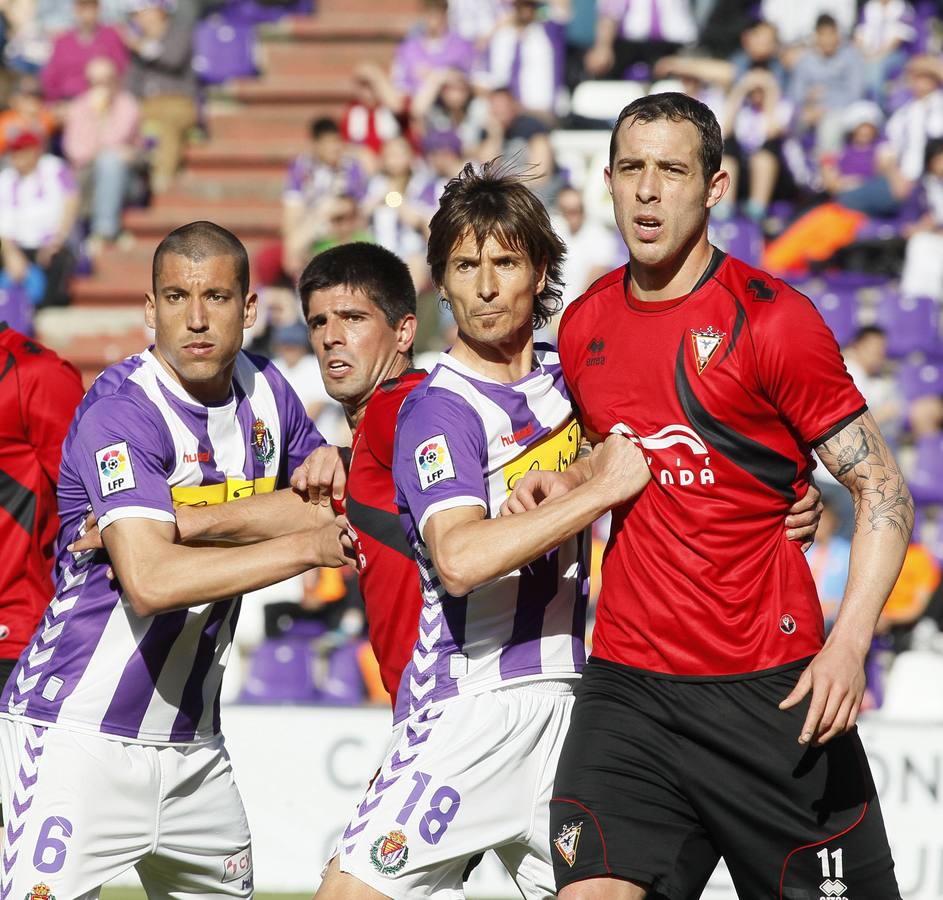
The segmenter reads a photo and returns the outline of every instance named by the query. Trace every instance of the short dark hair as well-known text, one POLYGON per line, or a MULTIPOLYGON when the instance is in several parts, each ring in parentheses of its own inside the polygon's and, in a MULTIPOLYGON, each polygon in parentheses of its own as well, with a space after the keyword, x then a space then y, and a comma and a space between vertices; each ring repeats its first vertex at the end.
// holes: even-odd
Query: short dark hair
POLYGON ((229 256, 232 260, 243 298, 248 296, 250 279, 248 254, 242 242, 230 231, 212 222, 206 221, 196 221, 180 227, 168 234, 160 243, 154 253, 152 268, 152 289, 156 295, 158 276, 164 256, 168 254, 180 255, 192 261, 198 261, 217 256, 229 256))
POLYGON ((943 151, 943 138, 932 138, 927 141, 925 149, 925 153, 924 168, 927 168, 933 159, 943 151))
POLYGON ((837 20, 830 13, 822 13, 817 18, 814 27, 816 31, 824 27, 832 28, 838 30, 838 25, 837 20))
POLYGON ((308 319, 310 299, 313 292, 339 286, 361 291, 382 311, 388 324, 393 328, 408 314, 415 315, 417 304, 416 289, 407 265, 396 255, 381 246, 365 242, 351 242, 328 249, 313 257, 304 270, 299 280, 298 289, 305 319, 308 319))
POLYGON ((533 192, 528 189, 522 177, 514 174, 498 160, 491 160, 477 169, 473 163, 467 163, 459 174, 448 182, 441 195, 438 209, 431 219, 427 258, 434 284, 441 287, 450 254, 468 233, 474 235, 479 249, 492 234, 506 248, 526 254, 535 266, 545 265, 545 286, 535 297, 533 319, 535 328, 543 327, 562 306, 562 265, 566 252, 565 245, 553 229, 546 208, 533 192))
POLYGON ((312 120, 309 127, 310 134, 313 139, 317 140, 328 134, 340 134, 340 129, 336 121, 329 117, 319 117, 312 120))
POLYGON ((848 343, 848 346, 854 346, 866 338, 874 336, 877 337, 886 338, 887 334, 884 328, 877 325, 867 325, 858 328, 854 333, 848 343))
POLYGON ((697 128, 701 142, 699 155, 706 184, 720 170, 723 151, 723 141, 720 126, 713 112, 703 103, 685 94, 678 92, 664 92, 639 98, 626 106, 620 113, 613 128, 610 141, 609 158, 610 169, 614 165, 618 133, 625 120, 632 119, 644 123, 665 119, 676 121, 689 121, 697 128))

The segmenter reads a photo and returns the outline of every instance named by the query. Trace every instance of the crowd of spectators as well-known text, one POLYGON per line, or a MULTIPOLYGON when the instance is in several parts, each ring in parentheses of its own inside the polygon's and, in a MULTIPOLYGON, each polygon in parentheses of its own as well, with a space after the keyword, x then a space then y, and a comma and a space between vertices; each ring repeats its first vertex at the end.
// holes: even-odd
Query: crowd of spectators
MULTIPOLYGON (((731 191, 712 214, 714 243, 797 284, 819 306, 846 351, 847 362, 908 471, 921 509, 911 568, 922 576, 901 579, 910 595, 881 626, 895 652, 943 618, 938 561, 943 555, 943 344, 940 329, 943 276, 943 10, 930 0, 416 0, 416 20, 387 66, 359 61, 349 77, 350 101, 339 117, 318 116, 285 175, 280 239, 257 252, 252 268, 266 314, 251 335, 253 347, 274 355, 329 439, 344 440, 345 423, 320 383, 298 319, 293 284, 310 255, 350 240, 374 240, 406 259, 421 294, 420 363, 449 342, 451 322, 438 303, 424 258, 428 224, 444 184, 468 161, 504 156, 527 175, 569 248, 564 302, 573 301, 596 277, 626 260, 626 248, 613 227, 601 175, 608 151, 608 129, 624 103, 648 91, 681 89, 712 108, 722 125, 731 191)), ((18 285, 30 305, 66 303, 78 231, 91 258, 121 242, 121 209, 130 196, 167 191, 180 162, 183 144, 199 120, 198 81, 192 62, 194 25, 207 8, 225 8, 228 1, 112 0, 0 0, 2 59, 8 78, 0 141, 9 165, 0 175, 0 238, 4 250, 0 293, 18 285)), ((811 560, 830 619, 841 592, 849 516, 836 501, 829 506, 811 560)), ((298 585, 313 620, 341 599, 356 611, 355 591, 348 580, 327 590, 298 585)), ((285 615, 264 622, 269 638, 278 634, 285 615)), ((875 704, 887 655, 875 670, 875 704)), ((330 613, 354 634, 353 618, 330 613)), ((554 323, 540 336, 553 339, 554 323)))

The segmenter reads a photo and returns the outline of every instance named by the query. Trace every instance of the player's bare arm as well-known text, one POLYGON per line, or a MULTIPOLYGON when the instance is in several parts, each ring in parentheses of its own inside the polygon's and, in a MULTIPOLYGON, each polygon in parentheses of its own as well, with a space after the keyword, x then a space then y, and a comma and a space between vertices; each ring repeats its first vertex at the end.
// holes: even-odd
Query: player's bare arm
MULTIPOLYGON (((335 515, 331 508, 308 502, 307 497, 289 488, 270 493, 255 495, 231 502, 201 507, 179 506, 176 511, 179 544, 200 545, 210 543, 237 544, 251 544, 328 525, 334 521, 335 515)), ((67 548, 75 554, 104 547, 94 513, 89 513, 85 521, 84 533, 67 548)))
POLYGON ((781 708, 795 706, 811 689, 812 701, 799 739, 801 743, 821 744, 854 726, 865 690, 864 662, 880 612, 899 575, 914 524, 914 506, 908 487, 871 413, 865 413, 816 449, 824 465, 851 493, 855 510, 855 523, 847 584, 837 620, 822 649, 809 666, 781 708))
POLYGON ((637 495, 650 480, 650 473, 639 448, 621 435, 611 435, 601 446, 594 461, 593 477, 561 497, 550 500, 522 514, 485 520, 483 509, 476 507, 462 507, 433 514, 426 526, 423 537, 444 586, 453 596, 462 596, 481 584, 526 565, 589 525, 605 512, 637 495))
MULTIPOLYGON (((582 444, 575 460, 566 471, 531 470, 517 481, 511 494, 501 508, 501 515, 519 514, 535 508, 541 503, 561 496, 588 480, 592 475, 592 446, 602 439, 597 435, 591 435, 582 444)), ((791 541, 801 542, 804 553, 812 545, 822 513, 821 493, 815 485, 811 484, 806 494, 794 503, 785 519, 786 536, 791 541)))
POLYGON ((341 516, 329 525, 244 547, 222 548, 191 548, 175 543, 176 529, 173 523, 141 518, 117 519, 102 531, 103 544, 112 561, 112 567, 133 610, 141 617, 225 599, 287 579, 316 566, 338 567, 352 560, 352 549, 345 520, 341 516))

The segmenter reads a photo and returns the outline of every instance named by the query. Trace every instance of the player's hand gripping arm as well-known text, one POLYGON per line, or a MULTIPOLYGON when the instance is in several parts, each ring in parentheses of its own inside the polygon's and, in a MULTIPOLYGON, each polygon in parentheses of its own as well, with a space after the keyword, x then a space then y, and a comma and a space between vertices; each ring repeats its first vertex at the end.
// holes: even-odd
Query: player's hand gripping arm
POLYGON ((640 450, 633 442, 621 435, 611 435, 593 453, 591 478, 562 496, 549 500, 521 514, 485 520, 483 508, 465 506, 436 513, 427 522, 423 536, 444 587, 452 596, 462 596, 478 586, 527 564, 583 529, 608 510, 636 496, 650 480, 650 473, 640 450))
POLYGON ((798 741, 821 744, 854 726, 865 689, 864 663, 878 618, 899 574, 913 528, 914 510, 910 493, 894 459, 870 413, 865 413, 816 449, 824 465, 851 492, 855 509, 855 523, 847 583, 838 618, 825 644, 801 676, 793 692, 780 704, 783 709, 796 705, 811 691, 811 704, 798 741))
MULTIPOLYGON (((592 476, 591 451, 590 443, 584 441, 574 463, 563 472, 540 470, 529 471, 516 482, 511 494, 500 510, 501 515, 519 514, 535 508, 543 502, 560 497, 586 481, 592 476)), ((821 493, 814 484, 810 484, 806 494, 794 503, 785 519, 786 535, 789 540, 801 542, 803 551, 808 550, 814 539, 823 508, 821 501, 821 493)), ((594 443, 601 439, 593 434, 591 438, 594 443)))
POLYGON ((224 599, 284 580, 316 566, 336 567, 352 561, 353 553, 345 518, 339 517, 329 525, 287 535, 245 547, 221 548, 192 548, 175 543, 176 531, 174 523, 143 518, 118 519, 102 530, 102 542, 111 559, 112 567, 133 610, 138 616, 147 616, 224 599))
MULTIPOLYGON (((298 479, 297 492, 289 489, 251 496, 232 502, 203 507, 180 506, 176 511, 179 542, 187 544, 214 542, 249 544, 329 524, 335 518, 329 502, 332 495, 342 497, 346 480, 346 470, 343 456, 337 447, 325 445, 312 452, 292 476, 292 484, 298 479), (307 503, 308 495, 315 502, 307 503)), ((90 514, 86 522, 84 535, 67 547, 73 553, 101 549, 103 545, 94 515, 90 514)))

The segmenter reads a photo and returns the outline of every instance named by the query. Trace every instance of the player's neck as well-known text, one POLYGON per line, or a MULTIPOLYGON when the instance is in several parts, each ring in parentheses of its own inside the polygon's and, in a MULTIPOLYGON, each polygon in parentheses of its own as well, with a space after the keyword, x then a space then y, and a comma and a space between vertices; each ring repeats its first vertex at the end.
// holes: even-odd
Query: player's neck
POLYGON ((458 337, 449 354, 465 366, 495 381, 507 384, 514 383, 529 374, 533 367, 533 329, 528 329, 497 343, 483 343, 459 332, 458 337))
POLYGON ((370 392, 361 400, 351 405, 344 404, 344 409, 348 424, 352 432, 356 429, 363 419, 367 405, 379 386, 385 382, 400 376, 410 367, 411 357, 398 353, 391 361, 389 366, 381 373, 370 392))
POLYGON ((674 259, 664 266, 650 267, 636 261, 630 262, 631 291, 635 299, 644 302, 656 302, 674 299, 690 293, 709 265, 713 255, 713 247, 707 241, 706 224, 704 231, 698 234, 689 248, 683 248, 674 259))
POLYGON ((185 379, 161 354, 159 348, 155 346, 152 352, 154 357, 171 378, 175 381, 194 399, 202 404, 219 404, 228 400, 232 392, 232 383, 235 361, 225 367, 210 380, 196 382, 185 379))

